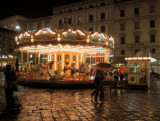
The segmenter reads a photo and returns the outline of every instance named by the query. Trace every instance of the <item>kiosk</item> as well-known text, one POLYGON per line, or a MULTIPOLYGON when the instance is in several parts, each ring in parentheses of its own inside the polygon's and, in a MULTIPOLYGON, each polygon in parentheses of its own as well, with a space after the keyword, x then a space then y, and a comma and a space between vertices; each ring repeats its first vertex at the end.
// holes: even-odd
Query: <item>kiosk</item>
POLYGON ((151 57, 128 57, 124 59, 128 61, 127 67, 128 75, 128 87, 131 87, 136 88, 134 87, 138 88, 136 87, 143 88, 147 88, 147 90, 150 86, 150 63, 151 57))

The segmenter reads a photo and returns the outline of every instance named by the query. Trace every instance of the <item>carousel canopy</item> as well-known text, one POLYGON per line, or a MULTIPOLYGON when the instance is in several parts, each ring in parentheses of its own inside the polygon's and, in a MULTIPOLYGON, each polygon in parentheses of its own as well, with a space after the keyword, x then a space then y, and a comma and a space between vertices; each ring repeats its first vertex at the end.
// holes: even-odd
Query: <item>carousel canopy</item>
POLYGON ((70 51, 82 53, 99 53, 97 52, 103 53, 110 52, 114 47, 114 39, 111 37, 110 39, 108 36, 101 33, 94 32, 96 33, 93 34, 87 31, 82 32, 81 30, 75 30, 75 31, 71 29, 66 30, 62 29, 56 29, 54 30, 48 29, 46 30, 42 30, 22 33, 17 36, 15 38, 17 45, 19 51, 34 53, 39 52, 43 54, 45 54, 58 51, 70 51))

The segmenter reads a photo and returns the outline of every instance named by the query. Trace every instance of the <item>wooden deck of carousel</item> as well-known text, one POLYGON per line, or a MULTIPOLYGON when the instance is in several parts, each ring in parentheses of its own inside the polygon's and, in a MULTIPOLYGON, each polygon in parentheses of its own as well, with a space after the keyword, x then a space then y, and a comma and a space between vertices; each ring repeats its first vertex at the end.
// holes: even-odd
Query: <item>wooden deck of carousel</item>
MULTIPOLYGON (((86 79, 87 80, 80 79, 82 80, 76 79, 67 79, 55 78, 51 79, 50 77, 46 77, 48 78, 41 76, 43 77, 38 77, 34 76, 30 77, 26 76, 21 76, 18 78, 19 84, 32 87, 42 87, 47 88, 45 87, 50 88, 94 88, 94 78, 86 79)), ((105 86, 112 85, 113 85, 114 81, 112 80, 104 80, 104 84, 105 86)), ((120 84, 127 83, 127 81, 125 80, 123 81, 119 81, 120 84)))

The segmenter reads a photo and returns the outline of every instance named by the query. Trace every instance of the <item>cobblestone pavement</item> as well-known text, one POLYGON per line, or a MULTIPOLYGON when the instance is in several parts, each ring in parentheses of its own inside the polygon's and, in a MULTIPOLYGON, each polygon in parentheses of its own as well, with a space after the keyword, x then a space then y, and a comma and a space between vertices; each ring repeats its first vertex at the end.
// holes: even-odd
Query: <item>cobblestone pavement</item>
POLYGON ((16 92, 16 94, 19 98, 22 105, 21 109, 17 110, 9 111, 5 109, 4 89, 0 87, 0 101, 1 99, 0 106, 1 106, 0 111, 0 121, 89 121, 146 121, 160 121, 160 81, 152 77, 151 82, 151 89, 147 91, 141 90, 134 90, 114 89, 110 91, 109 87, 105 87, 105 98, 104 103, 100 102, 97 104, 92 103, 91 100, 90 94, 94 89, 53 89, 31 88, 27 87, 19 86, 19 92, 16 92))

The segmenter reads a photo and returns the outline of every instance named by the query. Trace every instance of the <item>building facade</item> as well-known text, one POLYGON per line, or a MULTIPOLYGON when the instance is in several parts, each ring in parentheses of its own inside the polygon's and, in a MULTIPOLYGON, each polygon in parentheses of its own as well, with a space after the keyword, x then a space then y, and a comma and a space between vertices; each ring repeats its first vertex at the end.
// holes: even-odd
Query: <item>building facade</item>
POLYGON ((114 5, 114 15, 113 19, 114 23, 114 27, 113 29, 115 41, 115 56, 118 57, 122 57, 122 58, 131 56, 146 56, 151 55, 151 57, 155 58, 160 61, 160 57, 159 55, 160 51, 159 47, 160 43, 160 22, 159 24, 160 18, 160 9, 159 4, 160 6, 160 1, 158 0, 134 0, 136 1, 131 1, 122 3, 118 3, 114 5))
POLYGON ((29 19, 23 16, 19 15, 14 15, 16 16, 13 16, 6 18, 0 20, 0 27, 11 30, 19 32, 23 32, 26 31, 27 27, 26 28, 26 23, 29 19))
POLYGON ((36 31, 42 29, 49 29, 53 28, 53 24, 54 24, 52 21, 52 16, 47 16, 45 17, 39 18, 31 19, 27 21, 27 30, 28 32, 32 31, 36 31))
POLYGON ((75 29, 88 30, 92 32, 101 32, 114 37, 115 41, 114 59, 120 60, 124 60, 125 57, 134 56, 146 56, 150 55, 158 60, 160 60, 159 54, 160 52, 159 46, 160 42, 160 32, 159 34, 160 27, 160 23, 157 21, 160 21, 160 0, 128 0, 124 1, 120 0, 89 0, 81 2, 53 8, 53 15, 42 19, 35 19, 30 21, 27 25, 27 30, 32 30, 32 24, 34 29, 38 30, 40 23, 38 22, 45 23, 47 20, 50 28, 57 28, 64 23, 66 18, 68 19, 68 23, 72 25, 75 29))
POLYGON ((2 28, 0 28, 0 66, 6 66, 6 64, 15 64, 17 56, 16 44, 15 40, 16 32, 14 31, 2 28))

